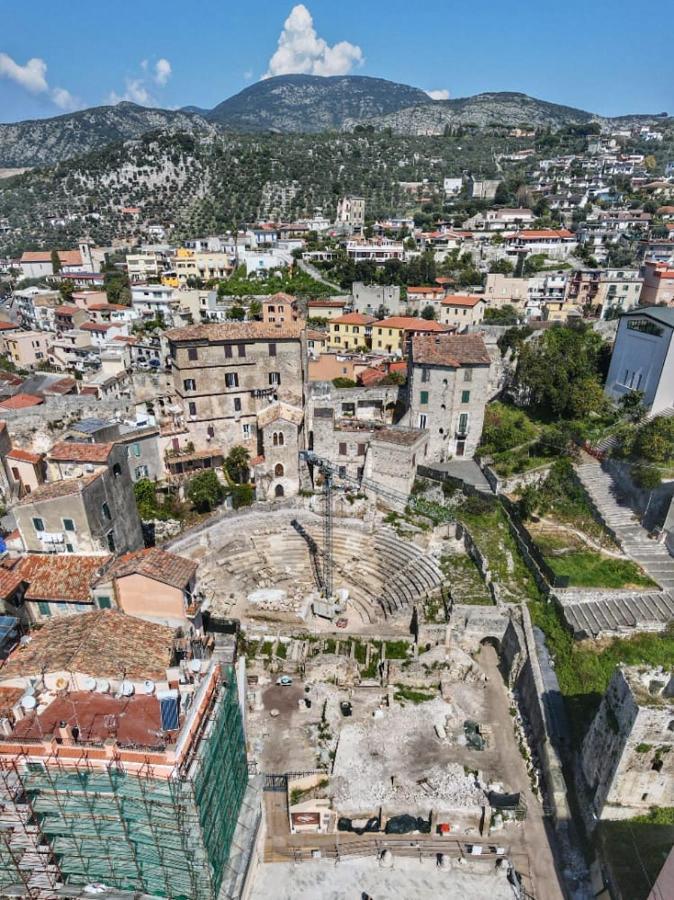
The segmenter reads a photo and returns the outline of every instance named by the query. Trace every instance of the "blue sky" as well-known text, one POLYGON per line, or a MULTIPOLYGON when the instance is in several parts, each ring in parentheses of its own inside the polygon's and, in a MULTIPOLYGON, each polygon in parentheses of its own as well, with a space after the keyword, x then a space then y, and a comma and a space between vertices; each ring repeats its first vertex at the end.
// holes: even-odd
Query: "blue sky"
POLYGON ((529 0, 476 0, 470 4, 450 0, 306 0, 303 8, 282 0, 258 0, 238 3, 209 0, 118 0, 113 5, 99 0, 0 0, 0 122, 57 115, 71 109, 126 99, 172 108, 190 104, 209 108, 265 75, 292 71, 379 76, 457 97, 490 90, 514 90, 608 115, 636 112, 674 112, 674 55, 671 47, 673 0, 652 0, 646 7, 629 0, 568 0, 555 4, 529 0))

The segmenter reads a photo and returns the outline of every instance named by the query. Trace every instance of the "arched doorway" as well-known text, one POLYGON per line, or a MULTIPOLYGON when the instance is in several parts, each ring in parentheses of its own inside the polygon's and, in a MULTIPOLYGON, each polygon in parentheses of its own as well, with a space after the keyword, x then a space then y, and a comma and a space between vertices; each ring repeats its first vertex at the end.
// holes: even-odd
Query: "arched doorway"
POLYGON ((284 496, 284 489, 282 484, 277 484, 275 488, 275 497, 279 498, 284 496))

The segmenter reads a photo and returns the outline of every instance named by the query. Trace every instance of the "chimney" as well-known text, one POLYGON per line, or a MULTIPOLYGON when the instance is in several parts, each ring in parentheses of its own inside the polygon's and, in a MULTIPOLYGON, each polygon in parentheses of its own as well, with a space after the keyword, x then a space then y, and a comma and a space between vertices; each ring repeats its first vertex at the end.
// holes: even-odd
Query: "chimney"
POLYGON ((73 743, 74 739, 73 730, 66 720, 61 720, 57 726, 56 733, 57 742, 65 744, 73 743))

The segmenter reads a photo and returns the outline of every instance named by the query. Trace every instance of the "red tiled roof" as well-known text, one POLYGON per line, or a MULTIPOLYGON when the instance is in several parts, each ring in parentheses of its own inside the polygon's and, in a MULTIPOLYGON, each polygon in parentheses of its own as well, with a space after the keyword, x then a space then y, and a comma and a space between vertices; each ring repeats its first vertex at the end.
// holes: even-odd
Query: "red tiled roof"
POLYGON ((42 404, 44 402, 42 397, 29 394, 17 394, 14 396, 6 399, 0 402, 0 407, 6 409, 22 409, 42 404))
POLYGON ((520 231, 506 236, 509 238, 518 238, 524 240, 535 240, 556 238, 565 239, 574 238, 575 236, 572 232, 566 229, 544 229, 536 230, 533 229, 520 231))
POLYGON ((447 366, 457 368, 463 365, 489 365, 491 361, 483 338, 479 335, 464 335, 444 334, 442 335, 415 335, 412 339, 412 358, 414 363, 447 366))
POLYGON ((56 308, 56 316, 71 316, 78 312, 83 311, 81 308, 75 305, 64 304, 56 308))
POLYGON ((91 588, 100 571, 112 560, 112 556, 86 556, 58 553, 60 554, 33 554, 23 557, 20 562, 21 579, 29 585, 24 596, 30 600, 48 600, 64 602, 91 602, 91 588))
POLYGON ((361 325, 367 325, 376 321, 376 317, 369 316, 359 313, 353 312, 331 319, 329 324, 361 325))
POLYGON ((5 600, 12 596, 23 582, 23 578, 21 574, 21 559, 7 557, 0 564, 0 599, 5 600))
POLYGON ((53 461, 95 463, 106 463, 114 446, 112 443, 95 443, 62 441, 52 446, 48 454, 48 458, 53 461))
MULTIPOLYGON (((22 254, 20 262, 51 262, 52 250, 45 250, 43 251, 27 251, 22 254)), ((79 250, 73 250, 65 251, 59 250, 58 253, 60 261, 62 265, 82 265, 82 258, 79 250)))
POLYGON ((79 326, 80 330, 100 332, 107 332, 110 328, 115 327, 110 323, 84 322, 79 326))
POLYGON ((14 448, 7 454, 7 458, 27 462, 34 464, 38 464, 42 459, 42 455, 18 448, 14 448))
POLYGON ((347 298, 343 300, 322 300, 318 299, 308 301, 308 308, 344 308, 347 304, 347 298))
POLYGON ((21 327, 19 325, 11 322, 0 321, 0 331, 15 330, 21 327))
POLYGON ((441 306, 450 306, 467 307, 471 308, 475 306, 480 302, 486 302, 484 297, 475 295, 448 295, 442 302, 441 306))
POLYGON ((125 554, 115 562, 106 576, 117 579, 136 574, 141 575, 170 586, 183 589, 195 574, 198 564, 192 560, 163 550, 157 547, 153 547, 125 554))
POLYGON ((408 316, 395 316, 375 322, 375 327, 392 328, 401 330, 443 332, 446 330, 446 326, 434 321, 416 317, 408 316))
POLYGON ((103 474, 102 470, 95 473, 84 477, 51 482, 41 485, 20 501, 19 506, 31 504, 40 501, 47 501, 74 494, 80 493, 89 485, 103 474))
POLYGON ((196 325, 172 329, 165 332, 167 339, 174 342, 199 340, 210 341, 264 340, 297 339, 301 337, 304 326, 302 322, 290 322, 278 324, 255 321, 248 322, 230 322, 196 325))

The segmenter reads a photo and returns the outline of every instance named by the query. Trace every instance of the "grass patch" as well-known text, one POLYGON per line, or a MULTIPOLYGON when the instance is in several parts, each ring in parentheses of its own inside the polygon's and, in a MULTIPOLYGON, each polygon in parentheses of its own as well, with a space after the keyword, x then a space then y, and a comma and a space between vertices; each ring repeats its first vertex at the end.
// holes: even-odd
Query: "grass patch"
POLYGON ((335 654, 337 645, 335 639, 329 638, 324 642, 323 652, 326 654, 335 654))
POLYGON ((286 659, 287 655, 287 646, 284 642, 279 642, 276 649, 276 656, 282 659, 286 659))
POLYGON ((444 604, 440 596, 426 598, 423 607, 423 617, 426 624, 443 624, 447 621, 444 604))
POLYGON ((462 604, 479 605, 493 605, 493 599, 475 562, 469 555, 452 555, 446 554, 441 557, 440 565, 455 602, 462 604))
POLYGON ((656 587, 655 582, 640 569, 633 561, 611 558, 593 550, 573 551, 557 556, 549 555, 542 546, 546 561, 555 574, 569 579, 569 586, 607 588, 616 589, 634 587, 656 587))
POLYGON ((367 656, 367 646, 359 641, 354 641, 354 653, 356 661, 363 666, 366 662, 367 656))
POLYGON ((397 683, 394 695, 394 699, 398 701, 407 702, 418 704, 429 701, 435 698, 435 693, 430 693, 414 688, 397 683))
POLYGON ((273 651, 274 642, 270 641, 265 641, 262 645, 260 650, 261 654, 270 658, 271 658, 273 651))
POLYGON ((387 641, 385 643, 386 659, 406 659, 408 656, 409 643, 405 641, 387 641))
POLYGON ((491 502, 475 497, 469 497, 457 512, 457 517, 466 524, 479 550, 486 559, 493 578, 499 585, 506 596, 510 595, 513 600, 530 599, 539 599, 540 593, 532 575, 521 557, 515 540, 510 532, 505 512, 498 502, 491 502))

